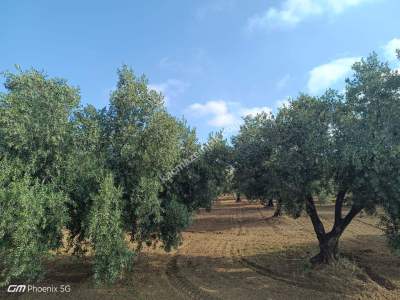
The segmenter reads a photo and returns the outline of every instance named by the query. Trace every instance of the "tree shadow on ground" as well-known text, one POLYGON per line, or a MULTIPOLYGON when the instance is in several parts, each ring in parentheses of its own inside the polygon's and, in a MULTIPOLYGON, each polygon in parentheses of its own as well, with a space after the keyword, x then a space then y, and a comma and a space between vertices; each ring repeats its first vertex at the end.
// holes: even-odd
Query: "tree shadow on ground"
MULTIPOLYGON (((210 290, 214 290, 223 293, 223 288, 238 287, 243 286, 243 281, 254 276, 270 280, 269 288, 278 287, 287 291, 291 289, 302 289, 314 296, 318 293, 325 293, 328 298, 346 296, 353 296, 376 291, 389 295, 400 295, 400 258, 392 255, 387 251, 381 252, 381 239, 373 235, 367 236, 368 244, 362 244, 359 249, 354 246, 354 241, 359 241, 356 235, 352 241, 346 239, 342 241, 342 256, 338 263, 328 266, 311 267, 308 261, 311 256, 317 253, 316 243, 308 243, 298 244, 284 250, 275 250, 246 256, 246 249, 239 249, 233 253, 233 257, 187 256, 179 256, 178 269, 186 278, 210 290), (224 287, 223 283, 230 283, 224 287)), ((251 294, 250 285, 247 292, 251 294)), ((264 290, 268 294, 268 289, 264 290)), ((261 284, 258 288, 262 289, 261 284)))

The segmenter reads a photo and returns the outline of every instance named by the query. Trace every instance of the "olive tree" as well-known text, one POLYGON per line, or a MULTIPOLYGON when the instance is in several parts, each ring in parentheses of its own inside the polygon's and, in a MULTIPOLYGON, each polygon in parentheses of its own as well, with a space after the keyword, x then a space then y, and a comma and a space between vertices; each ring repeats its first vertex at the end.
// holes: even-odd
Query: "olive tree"
POLYGON ((353 77, 346 80, 346 86, 344 95, 330 89, 320 97, 314 97, 302 94, 289 105, 279 110, 276 118, 263 115, 247 118, 238 135, 232 140, 235 147, 235 175, 242 191, 250 198, 265 199, 274 195, 290 215, 298 218, 305 209, 310 218, 319 243, 320 253, 310 260, 314 264, 329 263, 338 259, 340 237, 357 214, 364 210, 368 213, 373 213, 377 206, 382 206, 387 214, 383 221, 390 243, 394 246, 398 245, 400 184, 400 75, 386 64, 379 61, 375 53, 353 65, 353 77), (327 230, 318 213, 317 200, 323 200, 327 194, 335 198, 334 221, 331 229, 327 230))
POLYGON ((375 54, 353 65, 354 76, 346 81, 346 89, 345 96, 331 90, 319 98, 302 95, 287 108, 282 109, 277 116, 278 136, 277 152, 274 163, 279 169, 280 178, 287 186, 280 191, 285 207, 297 217, 304 208, 311 220, 319 242, 320 253, 311 259, 313 263, 328 263, 337 259, 339 240, 344 231, 361 209, 372 213, 378 205, 386 207, 400 200, 400 178, 399 125, 400 107, 399 103, 400 79, 399 74, 391 70, 386 63, 380 62, 375 54), (325 189, 335 195, 335 214, 334 223, 331 230, 327 231, 318 214, 315 200, 325 189), (344 205, 351 207, 344 213, 344 205))
POLYGON ((226 186, 232 160, 232 151, 226 140, 220 131, 210 135, 207 142, 203 145, 199 145, 196 141, 194 131, 185 138, 186 150, 181 162, 189 162, 183 164, 181 169, 170 180, 165 182, 165 188, 166 194, 180 199, 188 208, 192 212, 200 208, 205 208, 210 209, 213 203, 221 193, 223 193, 226 186))
POLYGON ((244 124, 241 126, 239 134, 233 138, 234 152, 234 180, 237 184, 239 191, 246 195, 249 200, 259 200, 266 206, 273 206, 273 199, 277 199, 277 207, 275 216, 281 215, 281 209, 279 193, 279 188, 280 182, 275 175, 274 170, 270 162, 272 156, 274 152, 276 141, 276 126, 273 114, 262 113, 255 116, 247 116, 244 120, 244 124))
POLYGON ((281 109, 276 118, 277 128, 277 139, 276 150, 272 159, 272 164, 281 183, 281 188, 279 192, 283 205, 288 213, 295 217, 299 216, 304 208, 310 217, 319 241, 322 259, 327 262, 336 255, 336 244, 331 244, 331 233, 327 234, 320 219, 314 202, 322 190, 328 187, 331 177, 331 160, 334 144, 330 133, 332 118, 330 103, 306 95, 302 95, 288 107, 281 109))
MULTIPOLYGON (((136 77, 132 71, 127 66, 123 66, 118 72, 119 77, 116 90, 112 93, 109 108, 105 113, 104 136, 107 145, 105 149, 106 155, 106 166, 113 174, 116 182, 122 189, 124 220, 125 229, 129 231, 132 239, 138 243, 139 250, 143 242, 150 244, 161 240, 166 250, 178 245, 180 240, 180 231, 188 225, 191 211, 198 206, 192 203, 199 201, 194 198, 187 198, 188 194, 181 193, 182 189, 173 187, 174 183, 165 183, 161 179, 195 151, 199 148, 195 139, 195 133, 188 128, 184 121, 180 121, 168 114, 163 104, 163 96, 148 88, 148 80, 144 77, 136 77)), ((197 197, 211 198, 212 195, 199 193, 197 197)), ((197 174, 204 181, 210 173, 197 174)), ((204 160, 199 159, 195 164, 200 164, 204 160)), ((218 191, 218 183, 213 186, 218 191)), ((208 169, 201 167, 203 171, 208 169)), ((207 182, 211 182, 211 176, 207 182)))

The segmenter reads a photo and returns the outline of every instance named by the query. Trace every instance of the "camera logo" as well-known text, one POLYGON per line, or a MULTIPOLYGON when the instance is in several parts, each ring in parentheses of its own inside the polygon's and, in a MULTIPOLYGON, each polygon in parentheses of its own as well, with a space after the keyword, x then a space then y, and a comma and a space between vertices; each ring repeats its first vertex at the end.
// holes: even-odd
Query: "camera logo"
POLYGON ((9 285, 8 289, 7 290, 8 293, 21 293, 25 292, 26 288, 26 285, 9 285))

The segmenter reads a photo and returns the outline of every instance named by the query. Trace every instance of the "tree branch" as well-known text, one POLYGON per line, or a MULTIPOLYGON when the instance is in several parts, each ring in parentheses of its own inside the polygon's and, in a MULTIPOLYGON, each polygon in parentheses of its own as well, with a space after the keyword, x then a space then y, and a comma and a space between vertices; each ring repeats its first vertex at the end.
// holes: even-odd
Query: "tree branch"
POLYGON ((346 193, 345 191, 339 191, 336 197, 335 206, 335 217, 334 228, 338 225, 339 225, 342 220, 342 209, 346 193))
POLYGON ((308 196, 306 199, 306 210, 311 220, 318 239, 321 243, 325 240, 326 234, 324 226, 319 217, 315 205, 314 201, 312 196, 308 196))
POLYGON ((362 206, 356 206, 353 204, 350 210, 343 220, 341 225, 342 229, 342 231, 349 225, 352 220, 363 208, 362 206))

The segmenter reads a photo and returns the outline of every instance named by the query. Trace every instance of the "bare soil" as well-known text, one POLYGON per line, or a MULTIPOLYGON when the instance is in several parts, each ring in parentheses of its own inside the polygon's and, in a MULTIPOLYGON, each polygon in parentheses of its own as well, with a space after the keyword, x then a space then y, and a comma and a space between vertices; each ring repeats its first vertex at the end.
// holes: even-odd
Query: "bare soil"
MULTIPOLYGON (((318 252, 318 247, 311 223, 306 215, 294 220, 286 215, 278 218, 272 217, 274 211, 257 204, 244 201, 237 203, 231 197, 219 200, 210 212, 202 210, 197 214, 191 227, 183 233, 184 241, 177 251, 166 253, 159 249, 148 248, 138 257, 133 271, 114 286, 98 288, 93 285, 90 270, 91 258, 71 260, 67 255, 57 255, 49 265, 47 275, 38 285, 48 285, 71 284, 71 293, 42 295, 34 294, 10 295, 0 294, 5 299, 231 299, 400 299, 400 258, 392 255, 386 245, 384 236, 377 225, 379 218, 370 216, 356 217, 346 230, 340 244, 342 259, 335 265, 312 269, 308 262, 309 258, 318 252)), ((333 205, 318 206, 319 214, 327 227, 331 226, 333 219, 333 205)))

